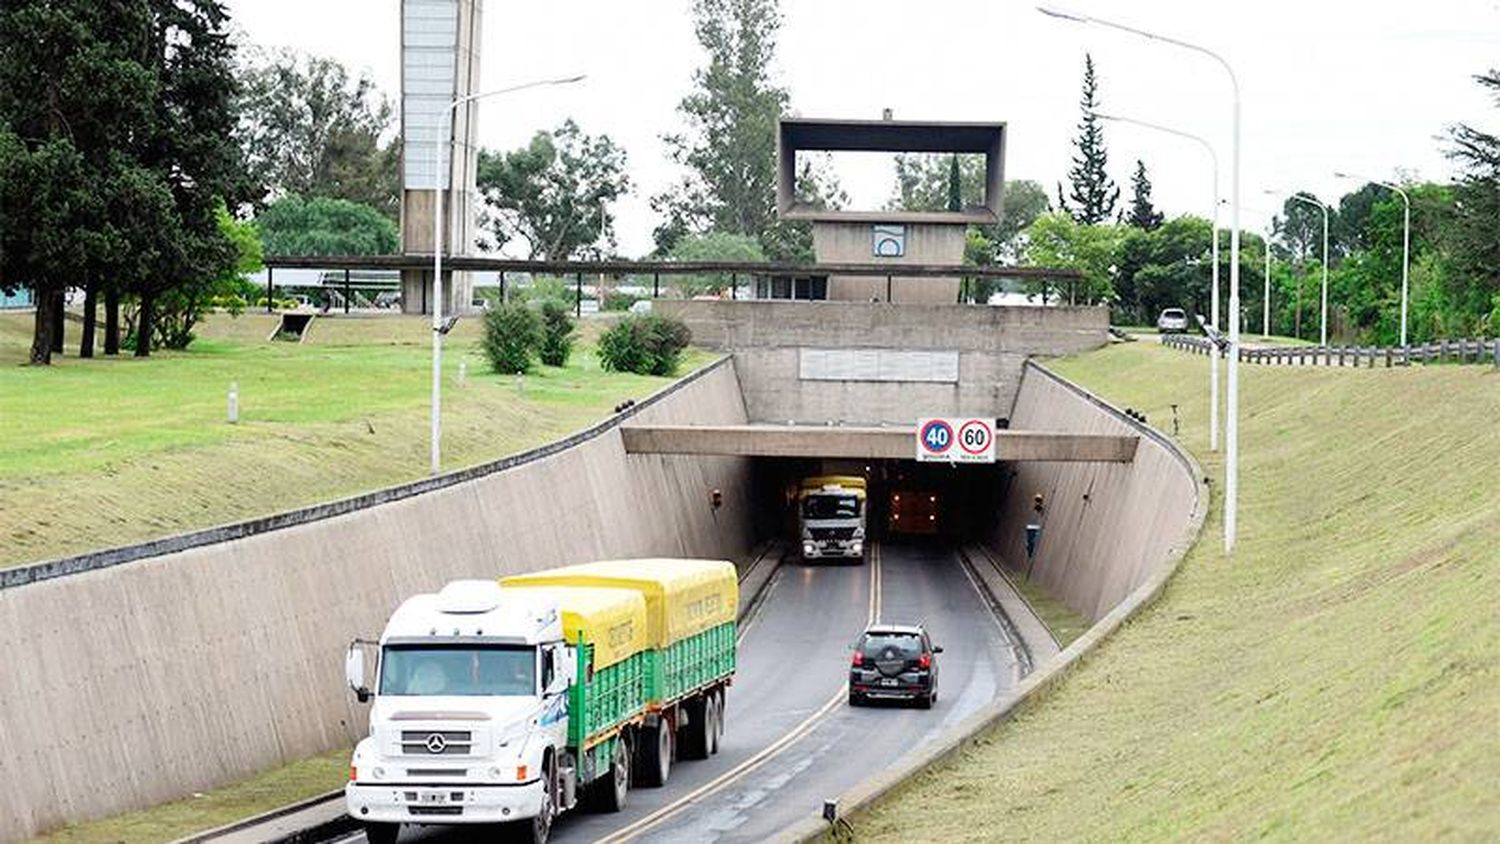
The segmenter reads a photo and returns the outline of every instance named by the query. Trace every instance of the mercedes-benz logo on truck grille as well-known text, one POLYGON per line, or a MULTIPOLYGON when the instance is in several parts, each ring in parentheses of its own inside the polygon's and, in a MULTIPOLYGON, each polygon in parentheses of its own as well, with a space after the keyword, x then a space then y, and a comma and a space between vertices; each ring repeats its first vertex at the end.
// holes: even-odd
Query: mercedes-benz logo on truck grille
POLYGON ((440 754, 446 749, 447 743, 445 738, 440 733, 433 733, 428 736, 425 741, 425 746, 430 753, 435 754, 440 754))

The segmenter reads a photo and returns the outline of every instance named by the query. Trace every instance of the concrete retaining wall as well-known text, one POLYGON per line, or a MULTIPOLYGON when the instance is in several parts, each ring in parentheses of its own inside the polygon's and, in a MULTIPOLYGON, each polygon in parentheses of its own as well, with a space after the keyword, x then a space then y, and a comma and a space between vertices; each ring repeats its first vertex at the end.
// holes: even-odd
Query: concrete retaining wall
MULTIPOLYGON (((488 577, 605 556, 669 555, 738 557, 753 540, 747 459, 624 454, 618 427, 608 424, 567 450, 549 452, 481 477, 365 508, 96 570, 0 589, 0 841, 17 841, 53 826, 170 800, 353 741, 366 730, 366 711, 343 687, 343 649, 352 635, 375 636, 400 599, 459 577, 488 577), (710 489, 726 493, 722 510, 709 508, 710 489)), ((747 417, 733 366, 726 361, 670 394, 640 405, 633 419, 652 424, 743 423, 747 417)))
POLYGON ((1005 415, 1016 397, 1026 356, 1067 354, 1096 348, 1107 343, 1108 310, 1090 307, 1008 307, 831 302, 661 300, 655 303, 660 312, 684 319, 699 344, 733 352, 751 420, 783 423, 912 424, 919 415, 1005 415), (802 349, 878 349, 958 351, 959 365, 958 383, 799 380, 799 355, 802 349))
POLYGON ((1182 455, 1164 443, 1156 432, 1134 423, 1038 365, 1028 364, 1011 414, 1012 426, 1030 430, 1117 435, 1140 434, 1141 440, 1132 463, 1011 463, 1001 483, 1002 515, 987 542, 1011 570, 1026 571, 1025 524, 1039 521, 1031 506, 1034 494, 1044 496, 1043 529, 1030 576, 1090 621, 1100 620, 1150 577, 1154 569, 1186 540, 1185 529, 1199 494, 1192 471, 1185 471, 1182 455))

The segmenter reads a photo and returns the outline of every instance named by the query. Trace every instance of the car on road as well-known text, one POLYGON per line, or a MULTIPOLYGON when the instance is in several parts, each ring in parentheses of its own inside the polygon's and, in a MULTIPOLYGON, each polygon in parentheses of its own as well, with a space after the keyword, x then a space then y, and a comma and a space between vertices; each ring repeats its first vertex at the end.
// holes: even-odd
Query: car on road
POLYGON ((930 708, 937 699, 939 671, 936 656, 944 650, 933 644, 923 625, 875 624, 866 629, 855 644, 850 670, 848 699, 851 706, 858 706, 874 700, 915 701, 921 708, 930 708))
POLYGON ((1187 330, 1189 322, 1186 312, 1179 308, 1168 308, 1162 310, 1157 320, 1157 328, 1160 333, 1179 332, 1187 330))

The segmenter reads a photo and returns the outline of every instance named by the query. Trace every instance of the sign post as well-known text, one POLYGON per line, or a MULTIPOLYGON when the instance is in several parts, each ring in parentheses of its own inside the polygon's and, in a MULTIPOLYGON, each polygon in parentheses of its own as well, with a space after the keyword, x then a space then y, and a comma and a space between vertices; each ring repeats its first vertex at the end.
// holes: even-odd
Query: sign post
POLYGON ((933 417, 919 419, 916 428, 916 458, 918 462, 983 463, 994 463, 996 459, 996 438, 993 420, 982 418, 945 418, 933 417))

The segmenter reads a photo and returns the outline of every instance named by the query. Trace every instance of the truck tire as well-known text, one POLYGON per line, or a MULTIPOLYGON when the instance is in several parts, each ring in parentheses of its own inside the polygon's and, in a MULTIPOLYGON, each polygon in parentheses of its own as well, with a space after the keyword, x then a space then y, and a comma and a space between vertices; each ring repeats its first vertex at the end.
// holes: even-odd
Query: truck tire
POLYGON ((706 707, 707 713, 708 755, 711 756, 719 752, 719 741, 722 731, 722 711, 718 692, 711 692, 707 697, 707 703, 706 707))
POLYGON ((363 825, 365 834, 369 844, 395 844, 399 836, 400 824, 396 823, 378 823, 370 822, 363 825))
POLYGON ((623 734, 615 740, 610 767, 604 776, 597 779, 590 785, 592 801, 599 811, 610 813, 618 813, 626 807, 631 777, 631 755, 628 743, 623 734))
POLYGON ((542 780, 545 785, 543 803, 539 812, 535 817, 509 824, 508 839, 526 844, 546 844, 557 810, 558 783, 554 762, 550 758, 544 763, 542 780))
POLYGON ((675 733, 667 719, 661 717, 653 727, 644 731, 637 754, 641 783, 647 787, 660 787, 666 785, 669 780, 675 733))
POLYGON ((710 718, 710 694, 704 694, 684 703, 688 722, 678 731, 679 754, 682 759, 699 760, 709 758, 712 738, 711 734, 713 728, 710 718))

